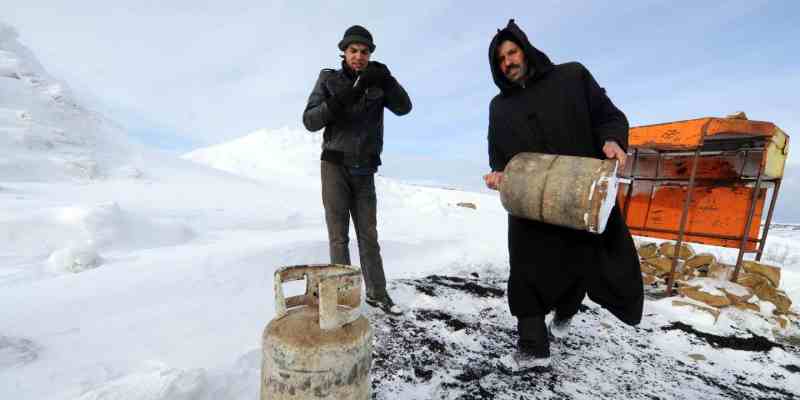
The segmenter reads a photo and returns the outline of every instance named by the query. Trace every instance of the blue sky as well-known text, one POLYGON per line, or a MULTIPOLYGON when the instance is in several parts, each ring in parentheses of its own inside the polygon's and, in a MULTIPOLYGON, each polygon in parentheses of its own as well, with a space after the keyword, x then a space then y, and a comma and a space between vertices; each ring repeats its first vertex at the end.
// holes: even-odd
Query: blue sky
MULTIPOLYGON (((90 104, 128 128, 133 135, 154 146, 178 152, 236 138, 258 128, 301 127, 300 115, 320 68, 338 66, 337 42, 348 25, 361 24, 371 30, 378 48, 372 58, 385 62, 411 95, 415 108, 406 118, 386 117, 386 158, 402 165, 386 165, 384 170, 423 179, 430 175, 446 181, 480 183, 476 176, 486 169, 485 141, 489 101, 496 93, 487 62, 487 46, 494 32, 513 17, 535 44, 556 62, 579 61, 587 66, 634 126, 706 116, 721 116, 744 109, 752 119, 773 121, 790 134, 800 134, 800 118, 795 111, 800 87, 800 24, 800 2, 794 0, 774 1, 514 1, 498 2, 412 1, 396 2, 356 1, 341 2, 233 1, 204 5, 196 1, 142 2, 120 7, 119 2, 6 0, 2 17, 20 31, 20 39, 31 48, 51 73, 63 79, 90 104), (466 167, 444 172, 440 160, 461 160, 466 167), (423 160, 411 166, 408 157, 423 160)), ((790 165, 785 193, 796 187, 790 165)), ((790 152, 793 165, 800 156, 790 152)))

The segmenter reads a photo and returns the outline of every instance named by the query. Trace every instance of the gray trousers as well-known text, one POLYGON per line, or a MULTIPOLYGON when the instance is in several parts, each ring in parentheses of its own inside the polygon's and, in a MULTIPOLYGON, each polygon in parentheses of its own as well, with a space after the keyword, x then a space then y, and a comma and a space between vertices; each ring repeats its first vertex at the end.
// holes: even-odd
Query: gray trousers
POLYGON ((322 196, 328 233, 331 263, 351 265, 349 250, 349 224, 351 216, 356 230, 361 270, 364 278, 367 296, 371 298, 379 298, 386 294, 386 283, 376 227, 376 195, 373 174, 365 175, 352 175, 347 167, 322 160, 321 169, 322 196))

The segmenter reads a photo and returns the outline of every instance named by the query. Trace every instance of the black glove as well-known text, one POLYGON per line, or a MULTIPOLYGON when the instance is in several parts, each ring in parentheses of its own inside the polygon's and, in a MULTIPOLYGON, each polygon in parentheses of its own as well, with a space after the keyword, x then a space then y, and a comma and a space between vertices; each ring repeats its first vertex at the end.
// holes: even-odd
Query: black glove
POLYGON ((357 86, 365 88, 377 86, 383 88, 387 86, 392 77, 390 72, 386 65, 372 60, 363 71, 359 75, 357 86))
POLYGON ((339 91, 326 100, 329 109, 336 115, 341 115, 345 109, 353 104, 363 95, 365 86, 363 89, 360 85, 355 87, 347 87, 339 91))

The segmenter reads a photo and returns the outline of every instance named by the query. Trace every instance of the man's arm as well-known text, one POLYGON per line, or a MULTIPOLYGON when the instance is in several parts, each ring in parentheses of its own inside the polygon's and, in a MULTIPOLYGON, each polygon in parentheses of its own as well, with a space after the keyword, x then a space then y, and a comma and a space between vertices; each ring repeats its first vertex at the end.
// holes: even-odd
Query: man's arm
POLYGON ((380 87, 384 93, 384 106, 398 116, 406 115, 411 111, 412 105, 409 96, 405 90, 391 74, 388 68, 385 64, 375 61, 370 61, 366 69, 360 75, 359 80, 362 81, 358 84, 365 88, 375 85, 380 87))
POLYGON ((629 127, 627 118, 612 102, 608 97, 604 88, 600 87, 586 67, 583 67, 583 81, 589 109, 592 127, 592 132, 600 146, 605 146, 606 142, 611 141, 616 142, 622 151, 626 151, 628 144, 628 135, 629 127))
POLYGON ((303 123, 307 130, 314 132, 323 128, 334 119, 334 112, 329 108, 327 100, 331 96, 325 88, 324 84, 330 72, 326 70, 321 71, 318 79, 309 97, 307 105, 303 114, 303 123))
POLYGON ((489 117, 489 121, 487 137, 488 147, 489 162, 491 170, 497 172, 502 172, 505 168, 507 161, 505 156, 496 144, 497 132, 499 128, 495 118, 494 103, 494 99, 490 104, 489 117))
POLYGON ((483 179, 487 187, 494 190, 498 190, 503 178, 503 173, 506 163, 506 159, 497 146, 495 142, 495 134, 497 127, 494 121, 492 108, 494 107, 490 104, 490 118, 488 132, 487 136, 488 146, 489 162, 492 172, 488 174, 484 175, 483 179))
POLYGON ((386 107, 396 115, 401 116, 408 114, 412 108, 412 103, 406 91, 393 76, 389 75, 386 79, 387 81, 384 85, 384 103, 386 107))

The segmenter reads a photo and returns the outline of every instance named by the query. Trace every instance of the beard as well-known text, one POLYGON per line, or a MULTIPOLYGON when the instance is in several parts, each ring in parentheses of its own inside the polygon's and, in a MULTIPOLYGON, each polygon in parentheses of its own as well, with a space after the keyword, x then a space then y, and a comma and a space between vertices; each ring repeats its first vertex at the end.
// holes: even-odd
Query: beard
POLYGON ((525 77, 527 70, 526 64, 512 64, 507 68, 505 75, 507 79, 513 82, 517 82, 521 80, 525 77))

